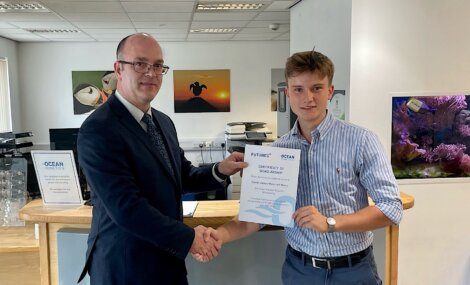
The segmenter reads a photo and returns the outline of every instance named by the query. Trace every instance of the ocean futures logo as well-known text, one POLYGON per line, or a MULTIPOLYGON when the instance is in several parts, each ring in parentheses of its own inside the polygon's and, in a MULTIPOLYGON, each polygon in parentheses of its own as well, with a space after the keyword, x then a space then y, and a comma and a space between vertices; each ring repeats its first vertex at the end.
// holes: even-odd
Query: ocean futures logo
POLYGON ((46 161, 42 163, 44 165, 46 169, 55 170, 60 169, 64 169, 64 164, 63 162, 55 161, 46 161))
POLYGON ((281 159, 284 160, 294 160, 295 158, 295 156, 294 155, 286 154, 281 154, 281 159))
POLYGON ((272 153, 256 153, 255 152, 251 153, 252 158, 253 157, 257 157, 270 158, 271 154, 272 153))

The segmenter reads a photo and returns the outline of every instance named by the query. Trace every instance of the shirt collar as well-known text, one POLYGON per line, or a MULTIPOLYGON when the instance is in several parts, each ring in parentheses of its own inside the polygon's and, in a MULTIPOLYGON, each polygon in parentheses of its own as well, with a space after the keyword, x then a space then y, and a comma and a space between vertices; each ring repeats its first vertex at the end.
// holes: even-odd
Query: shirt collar
MULTIPOLYGON (((136 121, 140 123, 144 115, 144 112, 143 112, 138 108, 131 103, 126 99, 116 90, 115 93, 115 95, 117 98, 126 108, 135 119, 136 121)), ((149 108, 146 113, 150 115, 152 118, 152 115, 151 108, 149 108)))
MULTIPOLYGON (((312 138, 318 131, 320 139, 320 140, 324 139, 328 132, 332 127, 335 121, 335 119, 331 113, 327 112, 326 116, 320 124, 311 132, 312 138)), ((291 137, 292 136, 297 136, 297 137, 301 136, 298 126, 298 118, 290 132, 291 137)))

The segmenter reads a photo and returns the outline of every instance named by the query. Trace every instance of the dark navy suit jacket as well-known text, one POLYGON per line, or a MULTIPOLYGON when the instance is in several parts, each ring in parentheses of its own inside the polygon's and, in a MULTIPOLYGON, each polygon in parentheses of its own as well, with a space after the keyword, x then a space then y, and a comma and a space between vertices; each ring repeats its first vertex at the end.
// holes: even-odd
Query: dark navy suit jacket
POLYGON ((113 95, 99 108, 87 118, 80 128, 78 139, 78 158, 91 190, 91 198, 94 205, 91 231, 88 240, 87 260, 81 278, 89 271, 92 284, 102 285, 129 284, 186 284, 186 271, 184 260, 188 253, 194 238, 194 230, 182 223, 182 211, 181 196, 184 189, 189 189, 193 192, 213 190, 222 186, 212 177, 212 167, 194 167, 184 156, 183 150, 179 146, 175 128, 170 118, 157 110, 152 109, 153 120, 161 127, 176 177, 171 176, 167 166, 141 126, 118 99, 113 95))

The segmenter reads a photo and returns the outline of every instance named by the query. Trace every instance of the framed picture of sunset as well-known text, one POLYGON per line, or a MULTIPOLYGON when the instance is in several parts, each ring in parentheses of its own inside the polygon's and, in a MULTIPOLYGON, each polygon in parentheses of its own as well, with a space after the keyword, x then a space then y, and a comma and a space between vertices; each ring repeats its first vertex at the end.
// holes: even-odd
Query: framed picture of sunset
POLYGON ((174 99, 175 113, 189 113, 212 112, 230 112, 230 70, 173 70, 174 94, 174 99))

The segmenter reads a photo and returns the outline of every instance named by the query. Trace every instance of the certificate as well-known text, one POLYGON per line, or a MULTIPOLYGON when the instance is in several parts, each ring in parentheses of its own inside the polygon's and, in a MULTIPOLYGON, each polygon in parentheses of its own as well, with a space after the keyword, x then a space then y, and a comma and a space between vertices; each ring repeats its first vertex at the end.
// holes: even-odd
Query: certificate
POLYGON ((31 153, 35 169, 38 182, 44 205, 79 205, 83 204, 83 200, 75 164, 73 153, 73 151, 31 151, 31 153))
POLYGON ((271 147, 250 145, 246 145, 244 160, 248 163, 248 167, 243 170, 241 189, 239 219, 244 221, 288 227, 294 227, 292 216, 295 210, 300 160, 300 150, 292 149, 271 147))

